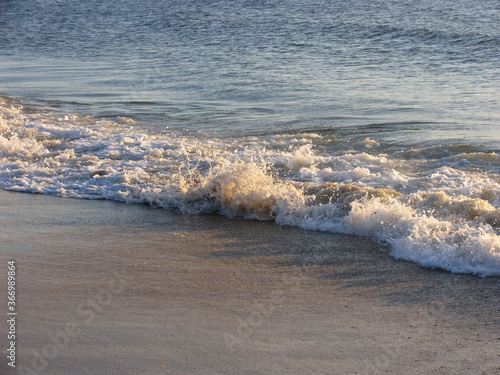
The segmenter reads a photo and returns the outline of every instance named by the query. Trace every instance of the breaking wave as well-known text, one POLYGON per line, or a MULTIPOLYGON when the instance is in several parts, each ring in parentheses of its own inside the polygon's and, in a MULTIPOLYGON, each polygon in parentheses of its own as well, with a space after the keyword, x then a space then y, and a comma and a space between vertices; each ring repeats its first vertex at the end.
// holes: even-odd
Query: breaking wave
POLYGON ((192 214, 211 213, 262 220, 274 220, 277 224, 297 226, 306 229, 367 236, 387 245, 393 257, 415 262, 425 267, 439 268, 458 273, 469 273, 481 276, 500 275, 500 155, 491 152, 457 149, 439 154, 426 148, 388 152, 380 142, 370 139, 348 142, 326 134, 306 133, 220 139, 196 133, 172 131, 149 132, 129 118, 101 119, 64 113, 48 108, 24 108, 19 101, 9 98, 0 98, 0 187, 10 190, 86 199, 107 199, 130 203, 146 204, 192 214))

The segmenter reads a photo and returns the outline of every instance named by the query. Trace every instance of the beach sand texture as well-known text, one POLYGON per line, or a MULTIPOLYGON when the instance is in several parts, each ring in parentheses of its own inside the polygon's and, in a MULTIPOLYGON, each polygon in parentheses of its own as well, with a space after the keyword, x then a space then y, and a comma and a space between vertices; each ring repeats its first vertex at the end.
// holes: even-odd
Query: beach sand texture
MULTIPOLYGON (((15 260, 17 265, 17 369, 13 370, 6 365, 7 327, 6 318, 1 323, 2 374, 18 374, 256 374, 500 374, 500 294, 498 277, 483 278, 421 268, 415 264, 393 259, 376 244, 364 238, 305 231, 268 222, 232 219, 213 215, 183 216, 160 209, 103 201, 78 200, 0 191, 1 278, 6 286, 7 260, 15 260)), ((1 288, 1 301, 6 301, 6 287, 1 288)))

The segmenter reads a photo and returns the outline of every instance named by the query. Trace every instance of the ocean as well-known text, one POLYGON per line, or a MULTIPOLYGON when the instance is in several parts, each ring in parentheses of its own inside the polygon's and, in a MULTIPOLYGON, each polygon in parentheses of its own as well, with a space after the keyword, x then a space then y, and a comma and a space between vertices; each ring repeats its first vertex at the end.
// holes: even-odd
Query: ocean
POLYGON ((427 267, 482 276, 500 275, 500 4, 498 0, 370 1, 272 0, 218 1, 48 0, 0 1, 0 187, 7 190, 86 199, 106 199, 167 209, 187 214, 217 213, 237 219, 268 220, 309 230, 365 236, 379 242, 382 250, 394 257, 427 267))

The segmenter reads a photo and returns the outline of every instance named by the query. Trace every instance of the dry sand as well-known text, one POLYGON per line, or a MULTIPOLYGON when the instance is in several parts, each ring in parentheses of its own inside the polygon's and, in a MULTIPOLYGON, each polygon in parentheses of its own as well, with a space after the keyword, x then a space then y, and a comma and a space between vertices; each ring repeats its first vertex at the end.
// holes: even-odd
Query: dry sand
POLYGON ((281 228, 272 223, 232 219, 212 215, 184 216, 142 206, 102 201, 86 201, 0 191, 1 313, 1 374, 404 374, 500 374, 500 277, 482 278, 426 269, 410 263, 392 259, 375 244, 365 239, 348 236, 306 232, 293 228, 281 228), (8 259, 17 262, 17 369, 10 369, 7 364, 7 313, 6 292, 8 259))

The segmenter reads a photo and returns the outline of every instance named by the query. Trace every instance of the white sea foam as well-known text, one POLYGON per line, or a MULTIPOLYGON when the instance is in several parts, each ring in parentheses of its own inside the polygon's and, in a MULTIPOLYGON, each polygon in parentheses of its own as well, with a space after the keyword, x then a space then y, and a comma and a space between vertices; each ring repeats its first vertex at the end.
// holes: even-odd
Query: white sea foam
POLYGON ((401 158, 385 154, 381 143, 368 139, 360 143, 359 149, 344 149, 341 142, 323 142, 323 136, 316 134, 286 134, 247 138, 219 139, 168 131, 147 133, 125 118, 114 120, 99 120, 41 109, 26 111, 15 100, 4 98, 0 100, 0 186, 6 189, 79 198, 109 199, 132 203, 143 203, 190 213, 212 212, 261 220, 274 220, 279 224, 299 226, 305 229, 346 233, 367 236, 388 245, 393 257, 412 261, 427 267, 438 267, 454 272, 482 275, 500 275, 500 161, 497 154, 478 152, 447 155, 441 159, 401 158))

